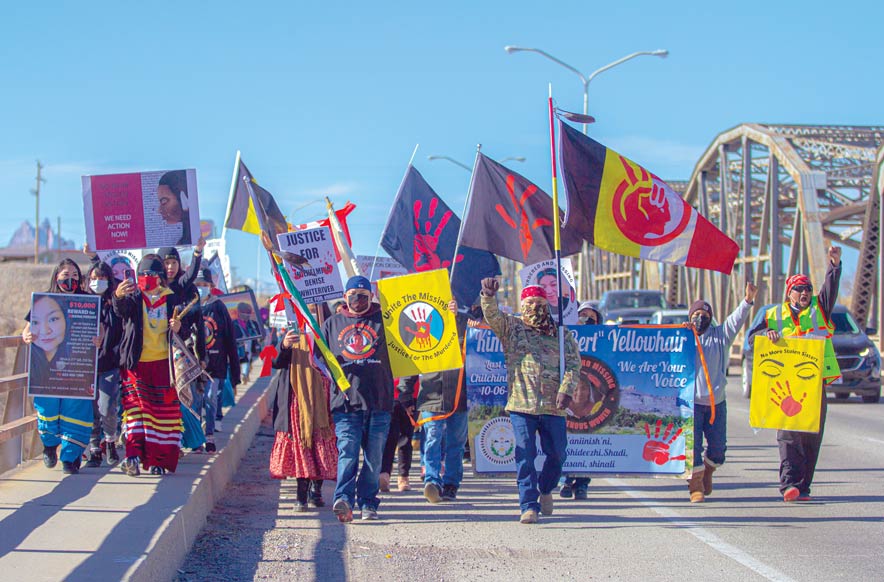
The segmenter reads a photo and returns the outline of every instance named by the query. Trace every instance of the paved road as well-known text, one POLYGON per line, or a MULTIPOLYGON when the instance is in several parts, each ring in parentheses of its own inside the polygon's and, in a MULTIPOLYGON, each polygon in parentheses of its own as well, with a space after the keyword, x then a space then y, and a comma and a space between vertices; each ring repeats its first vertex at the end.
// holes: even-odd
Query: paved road
POLYGON ((716 490, 705 504, 688 504, 686 486, 682 480, 593 480, 588 502, 557 501, 555 514, 534 527, 517 524, 516 490, 511 479, 496 480, 467 476, 457 504, 427 505, 418 491, 385 494, 381 508, 382 522, 339 525, 329 510, 293 513, 294 481, 270 481, 266 468, 272 436, 266 423, 223 501, 217 506, 182 569, 179 582, 201 580, 425 580, 606 580, 752 581, 757 580, 884 580, 884 405, 861 404, 857 399, 830 403, 826 437, 814 488, 815 502, 787 505, 781 502, 776 485, 778 458, 773 431, 754 432, 748 428, 748 402, 739 397, 735 376, 730 379, 728 464, 716 474, 716 490))

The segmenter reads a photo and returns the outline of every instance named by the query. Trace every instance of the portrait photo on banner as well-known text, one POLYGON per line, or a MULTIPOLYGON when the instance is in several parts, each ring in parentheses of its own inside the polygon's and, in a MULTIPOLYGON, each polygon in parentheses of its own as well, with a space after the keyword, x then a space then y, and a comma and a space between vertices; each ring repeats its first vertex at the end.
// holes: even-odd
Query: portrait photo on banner
POLYGON ((194 245, 200 237, 200 223, 196 171, 192 169, 182 170, 158 171, 124 174, 82 176, 82 182, 86 236, 90 247, 96 251, 194 245))
POLYGON ((262 338, 264 333, 263 324, 259 316, 259 311, 255 296, 253 291, 249 290, 218 296, 227 308, 234 325, 235 337, 236 341, 262 338))
POLYGON ((551 259, 532 264, 520 269, 519 274, 522 286, 537 285, 543 288, 547 298, 552 316, 556 321, 560 301, 563 307, 563 324, 568 325, 575 325, 578 317, 577 311, 578 303, 576 299, 576 285, 570 258, 561 259, 562 268, 561 279, 564 292, 559 294, 556 259, 551 259))
POLYGON ((99 314, 101 297, 96 295, 33 293, 29 318, 30 330, 34 337, 29 349, 28 372, 28 396, 39 396, 80 399, 93 399, 95 395, 97 350, 92 340, 99 335, 99 314))
POLYGON ((139 262, 143 255, 143 251, 139 249, 124 249, 112 251, 99 251, 98 253, 100 260, 110 266, 114 276, 118 282, 122 282, 125 278, 125 273, 127 269, 136 270, 139 262))

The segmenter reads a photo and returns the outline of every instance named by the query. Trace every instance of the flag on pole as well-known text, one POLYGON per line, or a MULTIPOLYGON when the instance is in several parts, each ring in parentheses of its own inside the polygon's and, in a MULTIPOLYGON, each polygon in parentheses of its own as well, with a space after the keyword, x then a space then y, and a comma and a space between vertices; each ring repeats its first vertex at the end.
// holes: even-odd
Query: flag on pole
MULTIPOLYGON (((347 221, 347 217, 357 206, 349 201, 342 208, 334 211, 336 217, 345 236, 346 244, 352 247, 352 242, 347 221)), ((294 226, 293 230, 303 230, 323 226, 331 228, 330 218, 322 219, 294 226)), ((341 262, 342 254, 341 249, 336 241, 335 246, 336 260, 341 262)))
POLYGON ((590 243, 600 248, 623 255, 730 274, 739 251, 738 245, 693 208, 668 185, 644 168, 560 121, 559 133, 561 168, 568 199, 565 227, 580 234, 590 243))
POLYGON ((386 252, 412 273, 444 268, 451 270, 452 264, 457 263, 452 283, 452 289, 459 304, 470 307, 480 292, 482 278, 500 275, 500 270, 496 257, 489 252, 462 246, 455 253, 460 225, 460 220, 431 187, 414 167, 409 165, 390 212, 387 224, 382 236, 381 245, 386 252))
MULTIPOLYGON (((479 153, 471 183, 470 202, 465 216, 461 244, 473 248, 482 249, 528 265, 555 257, 553 212, 553 202, 550 196, 527 179, 484 155, 479 153)), ((580 235, 565 229, 562 233, 562 255, 567 256, 580 251, 583 240, 580 235)), ((559 210, 559 220, 564 214, 559 210)))
POLYGON ((234 188, 229 213, 225 223, 225 227, 261 236, 262 224, 267 226, 273 245, 276 245, 276 235, 288 231, 287 224, 284 216, 271 193, 260 186, 242 161, 240 160, 234 176, 235 190, 234 188))
POLYGON ((326 197, 327 208, 329 217, 328 221, 334 244, 338 260, 342 262, 345 273, 346 272, 348 279, 352 277, 362 275, 360 268, 351 247, 349 235, 345 233, 342 225, 338 218, 330 199, 326 197))

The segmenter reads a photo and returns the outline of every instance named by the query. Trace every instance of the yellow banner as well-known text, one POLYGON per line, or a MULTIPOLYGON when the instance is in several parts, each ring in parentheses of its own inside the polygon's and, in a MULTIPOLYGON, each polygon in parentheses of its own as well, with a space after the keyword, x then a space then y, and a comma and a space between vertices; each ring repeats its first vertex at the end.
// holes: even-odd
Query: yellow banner
POLYGON ((754 342, 753 366, 750 407, 750 427, 780 429, 815 433, 819 432, 821 404, 824 397, 822 377, 825 340, 805 338, 797 339, 782 339, 774 345, 766 336, 758 335, 754 342))
POLYGON ((458 341, 455 315, 447 309, 452 297, 447 270, 438 270, 382 279, 377 283, 393 377, 403 377, 460 368, 463 364, 458 341))

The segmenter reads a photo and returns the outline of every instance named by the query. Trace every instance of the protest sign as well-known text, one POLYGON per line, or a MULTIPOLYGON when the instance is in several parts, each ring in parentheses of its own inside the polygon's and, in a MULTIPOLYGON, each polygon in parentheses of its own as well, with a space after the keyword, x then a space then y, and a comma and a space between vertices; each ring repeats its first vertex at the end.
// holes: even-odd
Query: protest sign
POLYGON ((139 262, 143 256, 143 251, 135 249, 123 249, 112 251, 102 251, 97 253, 101 261, 109 265, 113 272, 115 279, 119 282, 123 281, 125 277, 125 270, 128 269, 136 270, 139 262))
POLYGON ((215 228, 214 221, 210 220, 200 220, 200 235, 205 239, 209 239, 214 236, 215 228))
POLYGON ((392 276, 398 276, 408 274, 408 270, 397 261, 388 257, 359 255, 356 257, 358 266, 363 275, 368 278, 373 282, 392 276))
POLYGON ((263 324, 258 316, 259 311, 253 291, 249 290, 218 296, 227 308, 234 326, 236 341, 263 338, 263 324))
POLYGON ((753 427, 818 433, 820 426, 820 415, 823 395, 823 382, 822 378, 825 340, 821 338, 784 338, 773 344, 764 334, 754 337, 752 383, 749 424, 753 427))
POLYGON ((28 396, 37 396, 82 399, 93 399, 95 395, 97 352, 93 339, 99 335, 100 295, 33 293, 30 317, 30 330, 34 337, 29 350, 28 385, 28 396))
POLYGON ((519 271, 520 279, 523 287, 530 285, 538 285, 543 287, 550 305, 553 320, 557 322, 559 300, 562 300, 564 305, 563 320, 564 325, 577 325, 577 312, 578 304, 576 300, 575 279, 570 259, 561 259, 562 269, 562 281, 564 289, 563 298, 558 291, 556 259, 546 260, 526 266, 519 271))
POLYGON ((227 294, 228 288, 225 276, 225 272, 222 266, 222 259, 216 254, 211 256, 208 260, 202 262, 202 268, 209 270, 211 274, 213 285, 223 293, 227 294))
POLYGON ((82 176, 82 183, 87 241, 93 250, 141 249, 145 248, 195 244, 199 236, 200 226, 196 174, 195 169, 108 175, 82 176))
POLYGON ((306 303, 318 303, 343 297, 343 286, 338 269, 333 239, 329 227, 317 227, 278 235, 278 241, 286 268, 293 281, 296 288, 306 303))
MULTIPOLYGON (((689 476, 693 462, 693 401, 696 347, 693 337, 686 329, 634 328, 611 326, 575 326, 568 329, 578 342, 582 365, 578 383, 566 422, 568 433, 567 459, 563 469, 568 475, 689 476)), ((514 439, 509 418, 503 415, 506 370, 500 343, 490 330, 470 329, 467 336, 467 399, 469 407, 470 434, 477 472, 515 472, 514 439)), ((544 456, 539 454, 536 468, 541 469, 544 456)))
POLYGON ((224 280, 223 287, 219 284, 215 284, 226 293, 232 287, 230 261, 229 255, 226 252, 226 241, 222 238, 206 239, 206 244, 203 250, 203 257, 209 257, 218 256, 219 263, 224 280))
POLYGON ((447 271, 442 269, 378 280, 379 296, 393 377, 402 377, 459 368, 463 363, 458 341, 455 315, 447 309, 452 297, 447 271))

